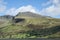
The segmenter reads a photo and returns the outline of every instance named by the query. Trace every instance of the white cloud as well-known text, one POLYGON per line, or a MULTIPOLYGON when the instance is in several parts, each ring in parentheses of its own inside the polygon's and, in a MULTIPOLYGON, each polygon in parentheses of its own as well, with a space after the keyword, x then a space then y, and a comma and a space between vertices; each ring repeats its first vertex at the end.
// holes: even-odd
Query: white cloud
POLYGON ((6 7, 6 3, 2 0, 0 0, 0 13, 4 11, 5 11, 6 7))
POLYGON ((50 0, 52 4, 52 5, 48 7, 41 10, 40 13, 40 14, 48 16, 56 17, 56 16, 60 15, 60 0, 50 0))
POLYGON ((43 8, 44 7, 50 5, 52 1, 50 0, 47 1, 49 2, 42 3, 43 8))
POLYGON ((15 15, 20 12, 30 12, 37 13, 37 11, 33 6, 29 5, 25 6, 24 6, 17 8, 19 9, 13 8, 12 8, 8 10, 7 10, 6 14, 9 15, 15 15))
POLYGON ((6 15, 15 15, 15 13, 16 9, 14 8, 12 8, 6 11, 6 15))
MULTIPOLYGON (((12 8, 6 11, 6 14, 11 15, 15 15, 20 12, 27 12, 27 11, 35 13, 39 13, 42 15, 48 16, 55 17, 60 15, 60 0, 51 0, 47 2, 46 5, 51 5, 48 7, 43 9, 39 12, 37 12, 39 11, 35 9, 37 8, 35 8, 31 5, 23 6, 16 9, 17 8, 12 8), (49 4, 53 3, 52 4, 52 5, 49 4)), ((45 4, 44 3, 44 5, 45 5, 45 4)))
POLYGON ((36 13, 36 9, 32 6, 30 5, 26 5, 28 6, 23 6, 17 9, 17 11, 22 12, 27 12, 27 11, 36 13))

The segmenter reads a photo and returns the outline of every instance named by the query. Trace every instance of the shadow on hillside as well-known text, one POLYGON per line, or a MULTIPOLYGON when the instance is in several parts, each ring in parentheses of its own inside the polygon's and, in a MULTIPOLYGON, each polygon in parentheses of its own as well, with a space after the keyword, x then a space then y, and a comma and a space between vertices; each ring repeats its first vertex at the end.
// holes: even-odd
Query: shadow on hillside
MULTIPOLYGON (((6 33, 1 30, 0 31, 0 37, 5 38, 7 36, 9 36, 9 38, 12 38, 13 35, 17 35, 21 33, 23 34, 26 33, 30 35, 31 36, 25 35, 28 37, 35 36, 39 37, 40 36, 45 36, 57 33, 58 32, 60 32, 60 25, 59 25, 49 28, 42 29, 41 27, 39 30, 39 25, 37 25, 29 24, 28 26, 30 29, 30 26, 34 29, 32 30, 27 31, 23 30, 15 31, 15 33, 11 32, 7 33, 9 32, 6 33)), ((1 27, 0 29, 2 29, 1 27)), ((41 25, 40 24, 40 26, 41 26, 41 25)))
POLYGON ((22 18, 16 18, 15 21, 15 23, 18 23, 24 21, 26 20, 22 18))
POLYGON ((33 27, 33 28, 33 30, 26 32, 32 36, 35 36, 33 35, 38 36, 45 36, 57 33, 58 32, 60 32, 60 25, 49 28, 41 29, 43 28, 37 29, 36 30, 37 26, 34 28, 34 26, 31 25, 31 24, 30 23, 29 28, 30 26, 33 27))

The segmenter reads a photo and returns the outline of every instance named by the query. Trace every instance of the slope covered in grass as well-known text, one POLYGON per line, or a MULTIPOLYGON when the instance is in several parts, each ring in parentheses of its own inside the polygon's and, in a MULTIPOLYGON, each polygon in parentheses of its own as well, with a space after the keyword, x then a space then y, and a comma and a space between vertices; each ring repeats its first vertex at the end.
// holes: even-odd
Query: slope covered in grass
MULTIPOLYGON (((19 13, 17 16, 16 15, 14 20, 9 20, 7 21, 6 19, 5 24, 6 26, 0 28, 0 38, 60 38, 60 19, 57 19, 49 17, 43 16, 29 12, 22 12, 24 13, 19 13)), ((3 24, 1 22, 0 23, 3 24)), ((0 26, 1 26, 1 25, 0 24, 0 26)), ((3 26, 4 25, 2 25, 2 26, 3 26)))

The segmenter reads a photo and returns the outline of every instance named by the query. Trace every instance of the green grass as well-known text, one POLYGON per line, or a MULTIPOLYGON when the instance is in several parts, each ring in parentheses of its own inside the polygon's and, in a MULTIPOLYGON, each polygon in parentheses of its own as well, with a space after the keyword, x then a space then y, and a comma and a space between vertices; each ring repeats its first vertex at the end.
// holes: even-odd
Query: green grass
MULTIPOLYGON (((0 34, 0 35, 4 35, 6 39, 7 38, 10 38, 10 35, 12 35, 11 39, 12 38, 50 38, 48 37, 52 38, 56 37, 60 37, 60 34, 58 33, 53 34, 45 36, 38 36, 34 35, 36 36, 31 36, 30 34, 24 33, 18 33, 21 31, 26 31, 24 32, 31 31, 31 27, 30 29, 27 25, 31 24, 35 25, 44 25, 44 28, 51 28, 57 25, 59 25, 60 21, 50 19, 49 21, 49 19, 41 18, 25 18, 25 21, 23 22, 16 23, 13 25, 12 26, 12 22, 9 21, 9 22, 5 24, 6 26, 5 27, 1 29, 1 32, 5 34, 0 34), (47 26, 46 27, 46 25, 47 25, 47 26)), ((41 28, 43 26, 39 27, 41 28)), ((32 27, 33 27, 33 26, 32 25, 32 27)), ((37 29, 37 26, 36 27, 37 29)), ((37 32, 38 32, 38 31, 37 30, 37 32)), ((3 36, 2 37, 3 39, 3 36)))

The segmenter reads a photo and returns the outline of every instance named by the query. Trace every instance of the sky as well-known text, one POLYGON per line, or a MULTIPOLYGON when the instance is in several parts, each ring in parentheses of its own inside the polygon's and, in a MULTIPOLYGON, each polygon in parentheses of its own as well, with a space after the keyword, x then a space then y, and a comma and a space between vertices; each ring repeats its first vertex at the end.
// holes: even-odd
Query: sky
POLYGON ((0 16, 5 15, 11 15, 15 16, 16 15, 20 12, 29 12, 27 11, 35 13, 46 16, 50 16, 56 18, 60 18, 60 0, 0 0, 0 16))

